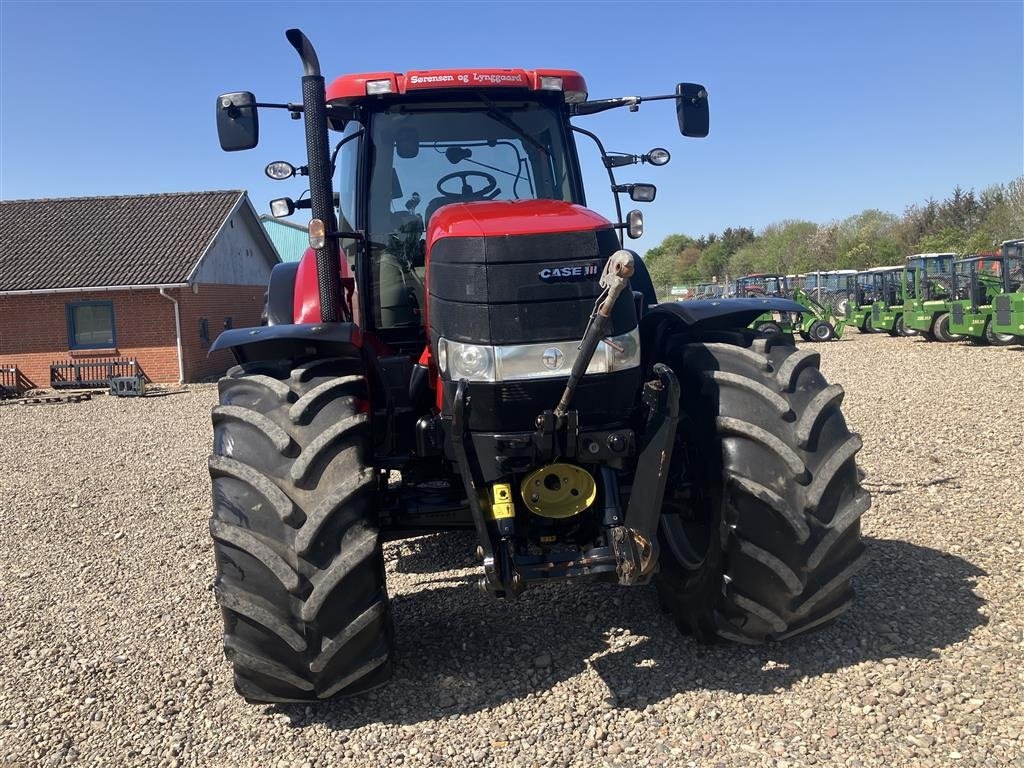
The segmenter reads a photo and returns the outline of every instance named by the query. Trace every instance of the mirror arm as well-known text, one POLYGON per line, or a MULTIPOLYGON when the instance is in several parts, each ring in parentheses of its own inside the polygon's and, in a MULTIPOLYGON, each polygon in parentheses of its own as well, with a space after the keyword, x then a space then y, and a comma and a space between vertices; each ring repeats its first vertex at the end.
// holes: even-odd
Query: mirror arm
POLYGON ((675 94, 640 97, 636 96, 622 97, 591 101, 570 105, 570 115, 587 115, 625 106, 629 107, 631 111, 637 111, 640 104, 646 101, 668 100, 678 98, 675 94))
POLYGON ((253 106, 261 108, 269 108, 286 109, 293 112, 302 112, 303 108, 303 104, 293 103, 254 103, 253 106))
MULTIPOLYGON (((593 140, 599 149, 603 161, 607 170, 615 201, 617 221, 622 221, 622 214, 621 203, 619 195, 616 191, 617 184, 612 167, 606 162, 609 157, 601 140, 593 133, 574 125, 570 125, 571 130, 587 136, 593 140)), ((624 247, 624 238, 621 230, 619 234, 620 243, 620 247, 624 247)))
POLYGON ((639 97, 621 97, 617 98, 598 100, 569 105, 571 116, 593 114, 604 111, 625 106, 630 106, 632 110, 635 110, 640 101, 639 97))

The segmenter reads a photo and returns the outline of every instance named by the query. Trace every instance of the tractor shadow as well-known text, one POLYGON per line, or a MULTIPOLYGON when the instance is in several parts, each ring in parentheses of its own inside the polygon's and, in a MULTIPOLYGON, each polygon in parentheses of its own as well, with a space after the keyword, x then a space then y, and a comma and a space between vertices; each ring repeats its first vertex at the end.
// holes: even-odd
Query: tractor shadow
MULTIPOLYGON (((986 602, 974 592, 974 583, 985 572, 963 558, 898 540, 867 539, 868 561, 855 578, 856 598, 853 607, 830 627, 783 643, 754 647, 730 645, 703 646, 678 632, 671 618, 660 611, 653 587, 628 590, 612 585, 551 584, 529 589, 516 603, 501 602, 480 593, 474 586, 430 586, 394 598, 393 612, 396 628, 396 669, 394 679, 374 692, 309 708, 284 706, 269 709, 289 714, 293 728, 320 723, 342 730, 377 722, 410 724, 485 710, 532 696, 537 697, 590 668, 606 684, 605 706, 638 709, 685 691, 699 689, 748 694, 768 694, 784 690, 800 681, 864 662, 893 658, 934 658, 944 648, 963 640, 988 620, 978 611, 986 602)), ((424 539, 417 557, 430 558, 436 570, 449 553, 455 555, 448 568, 465 558, 443 535, 424 539)))

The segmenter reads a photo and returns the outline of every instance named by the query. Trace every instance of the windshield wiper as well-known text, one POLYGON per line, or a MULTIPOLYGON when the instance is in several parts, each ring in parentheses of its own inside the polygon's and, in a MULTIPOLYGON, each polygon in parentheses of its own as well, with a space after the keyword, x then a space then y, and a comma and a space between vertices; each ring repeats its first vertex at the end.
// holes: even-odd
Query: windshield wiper
POLYGON ((503 111, 488 97, 482 92, 476 91, 475 94, 487 107, 486 114, 497 122, 513 131, 519 137, 530 144, 545 155, 550 157, 550 152, 544 145, 535 138, 524 131, 525 130, 503 111))

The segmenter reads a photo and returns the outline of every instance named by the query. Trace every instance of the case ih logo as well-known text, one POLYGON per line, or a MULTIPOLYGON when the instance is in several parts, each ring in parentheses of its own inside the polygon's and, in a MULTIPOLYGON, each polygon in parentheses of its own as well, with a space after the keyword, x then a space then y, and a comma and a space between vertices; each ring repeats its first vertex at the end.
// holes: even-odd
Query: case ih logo
POLYGON ((541 280, 546 282, 567 281, 577 281, 596 276, 598 275, 599 268, 598 264, 594 262, 589 263, 570 265, 558 267, 549 267, 539 270, 538 275, 541 280))

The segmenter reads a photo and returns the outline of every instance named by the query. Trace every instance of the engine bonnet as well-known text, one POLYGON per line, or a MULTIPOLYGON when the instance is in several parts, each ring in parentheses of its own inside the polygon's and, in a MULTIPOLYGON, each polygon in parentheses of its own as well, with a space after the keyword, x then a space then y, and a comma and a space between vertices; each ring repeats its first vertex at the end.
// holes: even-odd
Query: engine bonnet
MULTIPOLYGON (((432 342, 439 336, 458 341, 498 345, 574 339, 581 337, 600 291, 599 279, 607 258, 620 247, 611 222, 584 207, 562 201, 530 200, 516 201, 458 203, 442 207, 430 218, 427 240, 428 323, 432 342)), ((631 297, 624 293, 612 313, 610 335, 625 333, 637 326, 631 297)))

